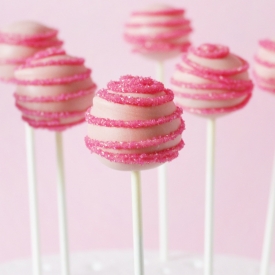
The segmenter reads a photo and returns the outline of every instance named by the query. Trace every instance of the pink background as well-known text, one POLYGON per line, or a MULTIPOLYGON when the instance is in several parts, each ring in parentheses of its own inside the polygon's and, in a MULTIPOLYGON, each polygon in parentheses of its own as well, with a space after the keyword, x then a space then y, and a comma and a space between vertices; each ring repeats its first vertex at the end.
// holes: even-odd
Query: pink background
MULTIPOLYGON (((260 257, 270 181, 272 161, 275 147, 275 96, 259 91, 256 87, 252 100, 245 109, 222 118, 217 121, 217 136, 215 252, 256 258, 260 257)), ((130 1, 126 0, 107 1, 85 0, 1 0, 0 26, 22 19, 32 19, 60 29, 60 37, 66 41, 65 45, 68 52, 77 56, 85 57, 89 66, 93 69, 93 78, 99 87, 104 87, 109 80, 115 79, 124 74, 155 76, 155 67, 154 63, 130 52, 128 45, 122 39, 123 24, 132 10, 153 2, 149 0, 130 1)), ((65 132, 64 141, 67 187, 70 246, 72 251, 122 248, 132 248, 130 179, 130 174, 108 169, 96 160, 85 147, 83 139, 86 131, 86 125, 81 125, 65 132)), ((19 113, 14 106, 13 92, 14 87, 0 84, 1 91, 0 110, 1 121, 0 146, 0 262, 30 256, 30 245, 28 199, 26 172, 24 128, 19 113)), ((169 165, 169 196, 170 248, 202 253, 203 243, 205 144, 206 120, 185 114, 187 129, 184 134, 186 145, 179 158, 169 165)), ((172 5, 185 8, 194 28, 192 39, 196 45, 206 42, 216 42, 229 45, 232 51, 251 61, 259 38, 274 37, 275 25, 275 0, 206 0, 166 0, 172 5)), ((43 254, 58 253, 58 239, 54 139, 53 133, 40 129, 36 134, 37 164, 39 187, 42 245, 43 254)), ((158 249, 157 179, 155 170, 142 173, 143 188, 144 232, 146 249, 158 249)), ((169 86, 169 79, 172 73, 176 59, 166 62, 166 85, 169 86)))

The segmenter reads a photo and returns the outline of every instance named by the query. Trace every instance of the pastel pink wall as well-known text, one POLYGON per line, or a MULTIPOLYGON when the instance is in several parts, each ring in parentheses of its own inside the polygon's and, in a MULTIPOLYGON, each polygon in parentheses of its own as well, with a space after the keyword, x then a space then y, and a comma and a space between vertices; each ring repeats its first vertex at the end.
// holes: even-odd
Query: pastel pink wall
MULTIPOLYGON (((273 155, 275 150, 275 96, 259 91, 256 87, 252 101, 245 109, 219 119, 217 125, 216 204, 215 241, 215 252, 260 258, 273 155)), ((124 74, 142 75, 155 77, 155 64, 132 53, 122 38, 123 24, 132 10, 153 2, 149 0, 130 1, 126 0, 107 1, 85 0, 1 0, 0 26, 22 19, 32 19, 60 29, 60 37, 65 40, 65 47, 69 53, 86 58, 88 64, 93 70, 93 77, 99 87, 104 87, 109 80, 115 79, 124 74)), ((64 140, 68 205, 70 246, 72 251, 122 248, 132 248, 131 228, 131 210, 129 174, 106 169, 85 147, 83 139, 87 127, 83 125, 64 132, 64 140)), ((0 84, 1 93, 0 108, 0 191, 0 262, 30 256, 30 245, 27 183, 26 174, 24 127, 19 113, 14 106, 13 92, 14 87, 0 84)), ((169 194, 170 248, 202 253, 203 247, 204 184, 206 120, 185 114, 187 129, 184 134, 186 145, 179 158, 169 165, 169 194)), ((251 62, 259 38, 275 36, 275 0, 184 0, 166 0, 172 5, 185 8, 194 28, 192 39, 195 44, 206 42, 216 42, 229 45, 232 50, 251 62)), ((51 132, 40 130, 36 134, 37 164, 39 187, 42 244, 43 254, 58 253, 58 237, 56 197, 54 136, 51 132)), ((156 170, 143 172, 144 233, 146 249, 156 249, 158 245, 157 186, 156 170)), ((166 86, 173 71, 176 59, 166 63, 166 86)))

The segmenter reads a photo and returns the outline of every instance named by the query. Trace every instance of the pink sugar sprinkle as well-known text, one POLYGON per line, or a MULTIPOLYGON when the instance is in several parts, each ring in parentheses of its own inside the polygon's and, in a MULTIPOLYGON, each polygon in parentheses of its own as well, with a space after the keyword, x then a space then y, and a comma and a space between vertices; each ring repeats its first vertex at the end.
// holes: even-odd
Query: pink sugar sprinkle
POLYGON ((94 116, 90 114, 90 108, 87 110, 86 115, 86 121, 90 124, 107 127, 131 128, 133 129, 147 127, 155 126, 163 124, 171 121, 178 118, 182 115, 182 109, 178 106, 175 111, 172 114, 158 118, 153 119, 141 120, 126 121, 118 120, 113 120, 105 118, 99 118, 94 116))
POLYGON ((255 55, 254 59, 256 62, 257 63, 265 67, 270 68, 275 68, 275 63, 272 63, 261 59, 260 57, 256 56, 255 55))
POLYGON ((26 61, 26 59, 22 58, 18 59, 20 58, 16 59, 0 59, 0 65, 20 65, 26 61))
POLYGON ((68 123, 61 123, 60 121, 56 120, 49 120, 43 121, 39 120, 39 121, 28 118, 29 117, 22 116, 22 119, 30 125, 31 127, 39 129, 38 128, 46 129, 54 131, 63 131, 73 126, 83 123, 85 121, 82 117, 80 120, 74 122, 68 123))
POLYGON ((71 83, 86 79, 90 77, 91 71, 90 69, 87 69, 85 72, 77 74, 71 76, 67 76, 58 78, 46 79, 36 79, 32 80, 24 79, 18 79, 16 80, 18 85, 27 85, 42 86, 55 85, 59 85, 71 83))
POLYGON ((184 93, 175 91, 175 96, 184 98, 188 98, 196 100, 224 100, 240 98, 250 94, 250 92, 246 91, 241 91, 237 92, 233 91, 221 93, 210 93, 196 94, 184 93))
POLYGON ((181 38, 183 36, 188 34, 192 31, 191 27, 187 26, 186 28, 177 30, 169 30, 158 34, 150 35, 132 35, 125 33, 124 36, 125 40, 130 43, 135 44, 142 44, 146 42, 153 42, 156 40, 175 39, 181 38))
POLYGON ((270 51, 275 51, 275 41, 273 41, 269 39, 263 39, 265 40, 260 40, 259 43, 259 45, 266 49, 270 51))
POLYGON ((192 45, 189 49, 189 52, 195 55, 200 57, 213 59, 222 58, 226 57, 229 53, 229 48, 225 46, 221 45, 209 44, 202 44, 202 45, 198 47, 193 47, 192 45))
POLYGON ((136 93, 149 94, 153 94, 161 92, 165 89, 163 84, 149 77, 135 77, 130 75, 127 75, 120 77, 119 81, 110 81, 107 85, 108 89, 114 91, 112 92, 127 93, 136 93))
POLYGON ((275 85, 275 78, 266 78, 259 76, 254 70, 253 72, 254 77, 256 81, 256 82, 260 82, 264 83, 268 85, 275 85))
POLYGON ((181 106, 183 109, 185 111, 196 114, 202 115, 206 115, 219 114, 226 113, 238 110, 242 108, 247 104, 251 97, 252 93, 248 94, 248 95, 245 100, 240 103, 240 104, 228 107, 210 108, 192 108, 184 106, 181 106))
POLYGON ((166 95, 160 95, 156 97, 152 98, 133 97, 131 96, 123 96, 118 94, 110 93, 106 89, 102 89, 97 92, 97 96, 106 100, 110 102, 117 103, 117 104, 130 105, 144 107, 152 107, 157 106, 173 101, 174 97, 174 95, 172 91, 168 89, 164 89, 163 91, 166 95))
POLYGON ((16 84, 16 78, 15 80, 12 76, 12 78, 8 78, 0 77, 0 82, 6 83, 9 84, 16 84))
POLYGON ((56 118, 54 119, 62 118, 66 118, 78 116, 83 115, 83 118, 86 111, 87 110, 79 111, 74 111, 70 112, 66 111, 62 112, 48 112, 35 110, 31 110, 23 107, 16 103, 16 106, 24 115, 29 116, 34 116, 46 118, 56 118))
POLYGON ((179 156, 178 155, 178 151, 182 149, 184 145, 184 143, 182 139, 181 142, 175 146, 170 148, 155 152, 151 153, 129 154, 116 153, 106 152, 103 150, 95 146, 96 147, 90 147, 91 152, 95 153, 102 157, 103 157, 112 162, 122 163, 127 164, 136 164, 143 165, 153 163, 162 163, 173 160, 174 159, 179 156))
POLYGON ((17 69, 33 68, 47 66, 57 66, 70 65, 74 66, 83 65, 84 63, 84 59, 80 58, 69 58, 71 59, 66 59, 52 60, 42 61, 35 63, 31 63, 31 61, 29 60, 24 64, 18 67, 17 69))
POLYGON ((0 30, 0 42, 3 43, 9 43, 10 41, 14 43, 14 42, 27 41, 37 41, 52 38, 58 35, 58 31, 54 29, 52 29, 45 32, 37 34, 27 35, 18 34, 1 32, 0 30))
POLYGON ((177 43, 164 42, 166 43, 156 42, 158 43, 145 42, 144 44, 140 45, 133 49, 133 52, 136 53, 150 54, 151 53, 162 53, 174 51, 185 52, 189 48, 190 44, 189 42, 184 42, 179 44, 177 43))
POLYGON ((185 11, 183 10, 185 9, 179 9, 167 8, 167 9, 155 11, 136 11, 132 12, 133 17, 134 16, 138 16, 140 15, 142 16, 147 15, 151 16, 168 15, 183 15, 185 11))
POLYGON ((185 19, 181 18, 179 19, 174 19, 168 20, 164 22, 154 22, 136 23, 126 23, 125 26, 128 27, 132 28, 147 27, 182 27, 189 26, 190 22, 190 20, 185 19))
POLYGON ((50 102, 59 102, 66 101, 77 98, 92 94, 95 92, 96 86, 97 85, 93 84, 94 85, 84 90, 77 91, 70 93, 58 94, 60 95, 54 96, 46 96, 36 97, 20 95, 15 93, 14 96, 16 100, 16 101, 25 102, 45 102, 43 103, 50 102))
POLYGON ((248 70, 249 66, 247 62, 243 59, 241 57, 237 57, 242 63, 242 65, 236 68, 232 69, 228 69, 224 70, 214 69, 207 67, 205 67, 195 62, 188 59, 187 54, 183 54, 182 57, 182 61, 197 71, 198 71, 205 74, 209 74, 225 76, 231 76, 248 70))
POLYGON ((218 89, 233 90, 231 89, 238 90, 243 90, 245 89, 250 90, 253 88, 253 84, 251 80, 239 79, 233 79, 226 76, 220 75, 217 73, 213 74, 202 72, 198 70, 191 69, 187 69, 179 64, 177 64, 176 67, 181 72, 200 77, 201 78, 211 81, 212 82, 202 83, 190 83, 182 81, 176 81, 173 77, 171 81, 174 85, 181 87, 197 89, 218 89))
POLYGON ((40 48, 56 46, 61 46, 63 43, 63 41, 51 39, 40 40, 30 39, 16 39, 10 38, 4 35, 4 36, 0 34, 0 43, 4 44, 21 46, 25 46, 29 47, 40 48))
POLYGON ((37 60, 42 59, 48 57, 60 55, 64 55, 66 54, 65 50, 59 47, 50 47, 46 49, 38 52, 34 55, 28 59, 27 60, 28 64, 29 63, 34 60, 37 60))
POLYGON ((185 128, 185 126, 183 121, 181 118, 181 123, 177 130, 174 131, 166 135, 154 137, 146 140, 138 141, 129 141, 131 142, 123 141, 101 141, 89 138, 87 135, 85 139, 86 143, 86 146, 90 149, 93 147, 98 147, 108 149, 137 149, 160 145, 172 140, 176 138, 180 135, 181 135, 185 128))

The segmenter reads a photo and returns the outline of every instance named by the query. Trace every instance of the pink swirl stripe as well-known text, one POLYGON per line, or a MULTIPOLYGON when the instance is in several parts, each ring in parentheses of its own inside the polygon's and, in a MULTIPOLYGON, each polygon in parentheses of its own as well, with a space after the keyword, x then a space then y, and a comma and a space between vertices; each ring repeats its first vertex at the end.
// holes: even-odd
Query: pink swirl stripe
POLYGON ((120 77, 119 81, 110 81, 107 85, 107 89, 108 89, 114 92, 123 93, 133 93, 150 94, 154 94, 162 92, 165 88, 163 84, 161 82, 153 80, 152 78, 148 77, 133 77, 129 75, 124 76, 120 77))
POLYGON ((99 155, 104 158, 108 159, 109 161, 114 162, 128 164, 137 164, 141 165, 153 163, 162 163, 173 160, 174 159, 179 156, 178 155, 178 151, 182 149, 184 147, 184 143, 181 139, 180 143, 173 147, 163 150, 157 152, 147 153, 134 154, 116 153, 106 152, 96 146, 91 146, 89 147, 90 151, 99 155))
POLYGON ((43 58, 55 56, 60 55, 65 55, 66 53, 64 49, 60 47, 50 47, 48 48, 40 51, 36 53, 28 59, 27 58, 27 63, 30 63, 35 60, 43 59, 43 58))
POLYGON ((37 97, 33 97, 29 96, 19 95, 15 93, 14 96, 17 101, 24 102, 57 102, 66 101, 77 98, 92 94, 95 92, 96 87, 95 83, 94 85, 85 90, 82 90, 71 93, 66 93, 55 96, 50 96, 44 97, 46 96, 37 97))
POLYGON ((198 70, 193 70, 187 69, 183 67, 179 64, 177 64, 176 67, 179 71, 200 77, 207 80, 212 81, 212 83, 191 83, 182 81, 178 81, 172 78, 172 83, 177 86, 182 87, 197 89, 218 89, 233 90, 231 89, 238 90, 244 90, 251 91, 253 87, 253 84, 251 80, 235 79, 229 78, 222 75, 216 74, 205 73, 198 70))
POLYGON ((195 94, 185 93, 174 91, 174 94, 178 97, 187 98, 197 100, 224 100, 240 98, 245 96, 249 94, 248 93, 247 91, 237 92, 234 91, 222 93, 215 93, 199 94, 195 94))
POLYGON ((61 118, 66 118, 78 116, 85 114, 86 110, 69 112, 65 111, 66 112, 49 112, 33 110, 28 109, 21 106, 17 103, 16 102, 16 107, 24 114, 28 116, 32 116, 48 118, 56 118, 54 119, 61 118))
POLYGON ((9 84, 16 84, 16 79, 14 78, 8 78, 0 77, 0 82, 6 83, 9 84))
POLYGON ((274 51, 275 53, 275 41, 274 41, 267 39, 263 39, 265 40, 260 40, 259 43, 259 45, 266 49, 270 51, 274 51))
POLYGON ((222 58, 228 55, 229 53, 229 48, 225 46, 221 45, 207 44, 202 44, 202 45, 198 47, 194 47, 192 46, 190 47, 188 52, 200 57, 214 59, 218 58, 222 58))
POLYGON ((242 63, 242 65, 237 68, 224 70, 213 69, 211 68, 205 67, 194 62, 188 59, 187 54, 183 54, 182 57, 182 61, 189 66, 197 71, 198 71, 205 74, 209 74, 226 76, 230 76, 243 72, 247 71, 249 67, 248 63, 243 59, 240 57, 238 57, 239 59, 242 63))
POLYGON ((183 10, 185 9, 165 9, 167 10, 151 11, 136 11, 132 12, 132 13, 133 16, 138 15, 136 16, 142 15, 140 16, 149 15, 153 16, 166 15, 183 15, 185 11, 183 10))
POLYGON ((57 131, 62 131, 73 126, 83 123, 85 121, 82 117, 80 120, 74 122, 63 124, 58 120, 48 120, 44 121, 38 120, 40 121, 30 119, 30 118, 23 116, 22 115, 22 119, 30 125, 31 127, 36 128, 47 128, 48 130, 57 131))
POLYGON ((0 41, 34 41, 48 39, 57 36, 58 32, 56 29, 52 29, 45 32, 37 34, 30 35, 26 35, 11 33, 0 32, 0 41))
POLYGON ((30 62, 28 59, 26 63, 17 68, 17 69, 32 68, 48 66, 54 66, 59 65, 61 66, 66 65, 70 65, 74 66, 83 65, 84 63, 84 59, 80 58, 73 58, 69 59, 53 60, 34 63, 30 63, 30 62))
POLYGON ((36 86, 57 85, 66 84, 78 81, 84 80, 90 77, 91 71, 90 69, 87 69, 85 72, 77 74, 70 76, 63 77, 59 78, 45 79, 39 79, 31 80, 17 79, 17 84, 20 85, 32 85, 36 86))
MULTIPOLYGON (((261 84, 265 84, 267 85, 274 86, 275 84, 275 78, 265 78, 261 77, 254 71, 253 70, 253 75, 257 83, 257 85, 261 84)), ((269 87, 269 88, 267 87, 266 86, 266 91, 267 89, 269 90, 271 89, 272 92, 273 88, 269 87)))
POLYGON ((85 140, 86 142, 86 146, 90 149, 94 147, 98 147, 108 149, 137 149, 146 148, 148 147, 160 145, 172 140, 173 140, 179 136, 184 131, 185 127, 185 125, 182 119, 181 118, 181 123, 178 129, 166 135, 162 136, 155 137, 150 139, 139 141, 129 141, 131 142, 123 141, 100 141, 92 139, 87 136, 86 136, 85 140))
POLYGON ((170 43, 163 43, 159 42, 155 43, 148 43, 144 42, 146 43, 140 45, 133 49, 133 52, 136 53, 146 53, 151 54, 149 53, 163 52, 167 52, 175 50, 179 50, 180 52, 184 52, 189 48, 190 44, 189 42, 179 43, 181 44, 169 42, 170 43))
POLYGON ((205 115, 220 114, 234 111, 238 110, 242 108, 247 104, 250 99, 252 95, 252 93, 250 93, 245 99, 245 100, 240 103, 240 104, 228 107, 212 108, 192 108, 184 106, 182 106, 179 104, 183 109, 184 111, 188 111, 188 112, 201 115, 205 115))
POLYGON ((168 89, 164 89, 163 92, 165 93, 164 95, 160 95, 156 97, 152 98, 147 98, 128 96, 123 96, 119 94, 110 93, 107 89, 102 89, 97 92, 97 96, 111 102, 119 104, 126 104, 134 106, 150 107, 157 106, 173 101, 174 97, 174 95, 172 91, 168 89))
POLYGON ((22 58, 18 59, 20 58, 16 59, 0 59, 0 65, 20 65, 25 62, 26 62, 27 59, 22 58))
POLYGON ((180 27, 189 26, 190 22, 190 20, 184 19, 175 19, 171 20, 163 22, 156 22, 138 23, 126 23, 125 25, 126 27, 137 28, 146 26, 147 27, 180 27))
POLYGON ((254 57, 255 62, 265 67, 271 68, 275 68, 275 63, 273 63, 263 60, 257 56, 254 57))
POLYGON ((59 33, 55 30, 51 30, 49 31, 41 34, 33 35, 28 35, 12 34, 0 32, 0 43, 6 44, 23 46, 41 48, 45 47, 60 46, 64 43, 54 37, 59 33))
POLYGON ((133 44, 142 44, 146 42, 148 43, 148 40, 152 40, 151 42, 155 41, 156 40, 173 39, 177 39, 182 37, 183 36, 188 34, 193 30, 189 26, 185 28, 180 30, 171 30, 157 34, 153 35, 134 35, 126 34, 125 32, 124 36, 126 41, 133 44))
POLYGON ((117 120, 113 120, 105 118, 99 118, 94 116, 90 114, 90 108, 87 110, 86 115, 86 121, 90 124, 107 127, 131 128, 133 129, 140 128, 155 126, 163 124, 172 121, 172 120, 180 118, 182 114, 182 109, 178 106, 175 111, 172 114, 158 118, 154 119, 142 120, 127 121, 117 120))

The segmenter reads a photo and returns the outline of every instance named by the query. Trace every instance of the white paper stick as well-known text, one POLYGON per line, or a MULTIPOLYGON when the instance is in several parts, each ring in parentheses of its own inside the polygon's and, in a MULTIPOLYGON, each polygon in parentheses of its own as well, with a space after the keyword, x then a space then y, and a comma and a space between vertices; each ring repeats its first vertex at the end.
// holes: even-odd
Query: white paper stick
POLYGON ((131 173, 132 191, 132 195, 133 229, 133 235, 134 257, 134 274, 137 275, 143 275, 144 273, 144 266, 143 245, 142 222, 142 208, 141 191, 141 187, 140 172, 138 171, 132 171, 131 173))
POLYGON ((158 169, 159 192, 159 252, 160 260, 163 261, 167 261, 168 259, 168 210, 167 179, 167 165, 163 163, 158 169))
MULTIPOLYGON (((167 183, 167 164, 164 164, 158 167, 159 198, 159 256, 161 261, 167 261, 168 259, 168 206, 167 183)), ((163 61, 158 61, 156 65, 156 76, 157 80, 163 83, 164 81, 164 66, 163 61)))
POLYGON ((270 193, 266 224, 265 228, 265 232, 263 246, 262 257, 260 271, 260 275, 268 275, 269 273, 270 266, 271 262, 272 250, 274 238, 275 220, 275 154, 274 156, 273 168, 272 177, 271 188, 270 193))
POLYGON ((157 61, 156 66, 156 80, 162 82, 163 84, 164 80, 164 65, 163 61, 157 61))
POLYGON ((70 275, 69 252, 68 236, 67 219, 66 199, 65 184, 64 169, 63 158, 63 154, 62 133, 60 132, 56 132, 56 142, 57 164, 57 173, 58 195, 58 201, 59 223, 60 246, 61 262, 61 275, 70 275))
POLYGON ((28 174, 29 194, 30 221, 31 237, 32 259, 32 263, 33 275, 41 275, 41 261, 40 246, 39 229, 38 206, 37 183, 36 175, 35 156, 34 133, 34 129, 27 124, 25 124, 26 143, 27 163, 28 174))
POLYGON ((206 177, 205 210, 205 234, 204 238, 205 242, 204 253, 205 253, 204 257, 204 275, 213 275, 213 259, 214 225, 214 181, 215 159, 215 118, 209 118, 207 122, 207 128, 206 161, 206 177))

